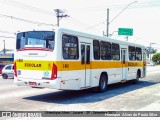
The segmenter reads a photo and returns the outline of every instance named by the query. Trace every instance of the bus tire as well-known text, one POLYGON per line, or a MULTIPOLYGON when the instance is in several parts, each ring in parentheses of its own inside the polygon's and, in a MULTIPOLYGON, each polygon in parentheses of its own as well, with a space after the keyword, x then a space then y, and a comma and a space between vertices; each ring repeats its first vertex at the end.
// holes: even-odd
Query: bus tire
POLYGON ((137 72, 136 79, 133 80, 134 85, 135 84, 139 83, 140 76, 139 72, 137 72))
POLYGON ((2 78, 5 79, 9 78, 8 77, 7 74, 2 74, 2 78))
POLYGON ((107 77, 105 74, 102 74, 100 77, 98 89, 99 94, 100 93, 105 92, 107 90, 107 86, 108 82, 107 77))

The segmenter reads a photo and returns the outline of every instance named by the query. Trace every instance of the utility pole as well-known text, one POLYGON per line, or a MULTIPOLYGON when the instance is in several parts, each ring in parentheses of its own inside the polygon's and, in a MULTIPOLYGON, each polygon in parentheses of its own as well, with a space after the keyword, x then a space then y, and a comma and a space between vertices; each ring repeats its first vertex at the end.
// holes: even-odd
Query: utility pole
POLYGON ((3 40, 4 44, 4 55, 6 50, 5 49, 5 40, 3 40))
POLYGON ((126 36, 126 41, 128 41, 128 36, 126 36))
POLYGON ((61 18, 66 17, 70 17, 66 14, 64 15, 63 13, 65 12, 59 9, 55 9, 57 20, 57 26, 59 26, 60 17, 61 18), (61 15, 60 16, 60 14, 61 14, 61 15))
POLYGON ((151 45, 153 44, 157 44, 155 43, 150 43, 150 47, 149 51, 150 55, 150 61, 152 60, 151 53, 152 55, 151 50, 152 52, 151 48, 152 49, 151 45))
POLYGON ((109 26, 111 23, 112 22, 125 10, 132 4, 137 2, 138 1, 133 1, 135 2, 132 2, 129 4, 123 9, 110 21, 109 20, 109 9, 107 9, 107 20, 106 33, 107 38, 109 34, 109 26))
POLYGON ((107 9, 107 22, 106 26, 107 24, 106 29, 106 35, 108 38, 109 34, 109 9, 107 9))

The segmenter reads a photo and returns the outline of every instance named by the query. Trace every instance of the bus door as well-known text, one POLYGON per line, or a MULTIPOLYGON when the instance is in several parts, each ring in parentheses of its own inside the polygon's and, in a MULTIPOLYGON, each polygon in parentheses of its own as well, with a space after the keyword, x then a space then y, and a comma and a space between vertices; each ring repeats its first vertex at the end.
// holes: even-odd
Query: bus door
POLYGON ((87 87, 91 86, 90 75, 91 77, 91 69, 90 71, 91 66, 90 59, 91 53, 90 49, 91 45, 88 43, 81 43, 81 62, 82 70, 81 74, 82 72, 81 77, 81 87, 87 87))
POLYGON ((121 56, 122 70, 122 80, 126 80, 127 78, 127 73, 126 60, 126 55, 127 57, 126 53, 126 49, 122 48, 124 49, 121 49, 121 56))

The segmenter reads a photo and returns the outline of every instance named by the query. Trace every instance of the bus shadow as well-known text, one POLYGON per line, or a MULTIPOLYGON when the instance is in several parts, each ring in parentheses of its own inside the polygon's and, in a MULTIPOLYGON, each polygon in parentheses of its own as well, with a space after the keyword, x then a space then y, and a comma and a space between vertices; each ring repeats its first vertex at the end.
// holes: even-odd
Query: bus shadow
POLYGON ((65 104, 69 104, 86 103, 91 103, 100 101, 111 98, 115 96, 117 96, 121 94, 125 94, 125 93, 129 92, 146 87, 154 85, 160 83, 160 82, 146 81, 141 81, 137 84, 132 84, 131 82, 127 82, 122 84, 123 83, 120 83, 109 85, 107 91, 103 93, 98 93, 93 90, 89 89, 88 90, 72 91, 61 91, 53 92, 46 94, 44 94, 33 96, 22 98, 24 99, 36 101, 46 102, 48 103, 65 104))

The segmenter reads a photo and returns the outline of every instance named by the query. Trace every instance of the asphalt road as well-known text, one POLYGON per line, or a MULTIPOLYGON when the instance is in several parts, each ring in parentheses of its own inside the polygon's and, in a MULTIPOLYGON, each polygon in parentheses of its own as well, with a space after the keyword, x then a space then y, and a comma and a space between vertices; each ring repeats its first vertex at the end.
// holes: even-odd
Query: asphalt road
POLYGON ((73 91, 65 91, 50 89, 39 89, 21 86, 14 85, 13 79, 3 80, 0 75, 0 111, 160 111, 160 66, 156 66, 152 67, 148 67, 147 77, 143 79, 137 84, 132 84, 129 82, 121 84, 115 84, 109 86, 107 92, 103 93, 97 93, 91 90, 73 91))

